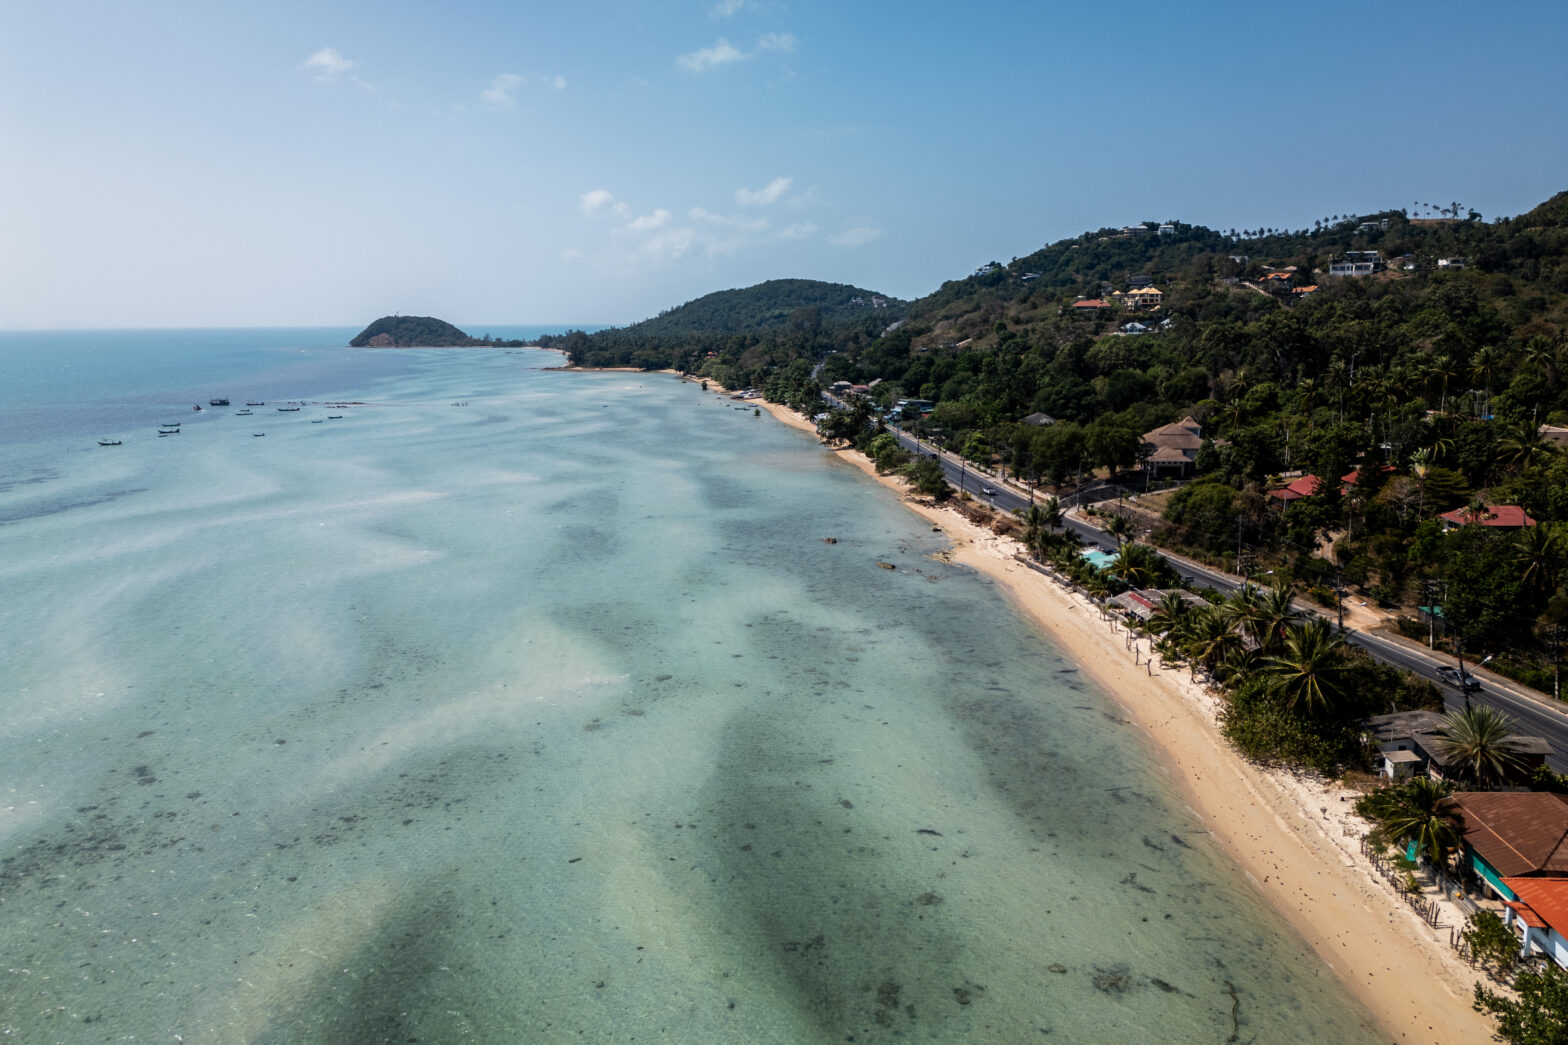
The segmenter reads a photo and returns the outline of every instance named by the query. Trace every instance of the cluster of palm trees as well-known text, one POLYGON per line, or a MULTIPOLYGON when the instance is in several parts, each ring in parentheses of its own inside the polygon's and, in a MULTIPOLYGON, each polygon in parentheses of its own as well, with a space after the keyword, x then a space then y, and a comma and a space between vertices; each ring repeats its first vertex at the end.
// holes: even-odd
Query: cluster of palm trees
POLYGON ((1283 585, 1268 588, 1246 585, 1220 604, 1197 605, 1177 594, 1166 595, 1147 622, 1148 629, 1157 635, 1153 649, 1167 662, 1185 662, 1195 678, 1200 671, 1225 687, 1261 677, 1279 702, 1291 713, 1317 719, 1331 718, 1343 710, 1349 693, 1345 637, 1330 621, 1314 615, 1300 616, 1293 607, 1291 590, 1283 585))

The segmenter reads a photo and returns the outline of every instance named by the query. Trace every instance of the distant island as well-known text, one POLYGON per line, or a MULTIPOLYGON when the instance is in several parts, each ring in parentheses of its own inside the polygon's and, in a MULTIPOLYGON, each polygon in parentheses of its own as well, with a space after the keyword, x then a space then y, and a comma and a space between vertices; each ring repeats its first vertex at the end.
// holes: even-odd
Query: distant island
POLYGON ((522 347, 524 341, 472 337, 454 325, 434 317, 393 315, 382 317, 369 325, 348 343, 350 347, 393 348, 432 347, 522 347))

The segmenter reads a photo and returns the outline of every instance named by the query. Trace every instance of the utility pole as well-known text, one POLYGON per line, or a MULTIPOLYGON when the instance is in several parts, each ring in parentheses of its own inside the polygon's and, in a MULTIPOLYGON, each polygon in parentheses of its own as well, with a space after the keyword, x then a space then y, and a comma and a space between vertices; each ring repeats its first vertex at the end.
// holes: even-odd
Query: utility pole
POLYGON ((1337 619, 1339 628, 1342 632, 1344 628, 1343 603, 1343 573, 1342 568, 1336 568, 1336 582, 1335 587, 1337 619))

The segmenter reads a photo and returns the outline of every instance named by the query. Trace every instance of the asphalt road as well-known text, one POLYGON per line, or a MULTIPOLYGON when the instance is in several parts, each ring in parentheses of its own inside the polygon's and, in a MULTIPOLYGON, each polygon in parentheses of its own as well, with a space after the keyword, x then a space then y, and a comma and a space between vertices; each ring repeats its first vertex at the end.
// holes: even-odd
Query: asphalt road
MULTIPOLYGON (((1483 683, 1481 691, 1471 693, 1471 703, 1493 706, 1518 722, 1520 734, 1545 738, 1553 749, 1546 762, 1555 772, 1568 773, 1568 715, 1543 696, 1466 662, 1465 668, 1483 683)), ((1347 628, 1347 640, 1381 661, 1410 671, 1435 683, 1444 694, 1446 710, 1452 711, 1464 707, 1463 693, 1441 681, 1436 668, 1457 664, 1451 657, 1378 634, 1347 628)), ((905 448, 927 456, 936 455, 950 484, 1004 511, 1028 508, 1031 499, 987 474, 978 474, 962 460, 890 427, 905 448)), ((1165 554, 1183 580, 1228 594, 1244 584, 1239 578, 1165 554)), ((1078 519, 1066 519, 1063 524, 1083 537, 1085 546, 1115 551, 1115 539, 1078 519)), ((1303 606, 1304 612, 1319 612, 1303 606)))

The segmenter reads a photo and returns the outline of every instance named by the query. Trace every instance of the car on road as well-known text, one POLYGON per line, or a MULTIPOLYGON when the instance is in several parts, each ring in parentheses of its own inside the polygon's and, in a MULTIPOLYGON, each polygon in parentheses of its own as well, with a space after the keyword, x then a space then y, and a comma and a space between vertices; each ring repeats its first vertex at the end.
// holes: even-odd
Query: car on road
POLYGON ((1461 673, 1459 669, 1449 666, 1442 666, 1437 669, 1438 677, 1446 684, 1472 692, 1478 691, 1482 688, 1480 681, 1468 672, 1461 673))
POLYGON ((997 492, 994 488, 987 486, 981 486, 981 494, 988 496, 995 496, 997 492))

